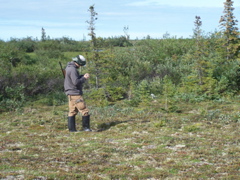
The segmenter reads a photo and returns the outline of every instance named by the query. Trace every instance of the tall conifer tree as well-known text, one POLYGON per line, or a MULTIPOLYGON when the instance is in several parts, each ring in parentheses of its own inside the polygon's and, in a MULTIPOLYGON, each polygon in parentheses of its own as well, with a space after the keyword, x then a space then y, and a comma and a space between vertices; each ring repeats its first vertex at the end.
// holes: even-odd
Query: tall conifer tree
POLYGON ((97 40, 95 30, 95 22, 97 19, 98 12, 97 14, 94 7, 94 5, 93 5, 91 6, 90 6, 88 11, 90 12, 90 21, 88 21, 86 22, 90 25, 89 26, 88 30, 90 30, 89 36, 91 37, 92 46, 93 54, 93 60, 95 64, 95 68, 96 84, 96 88, 98 89, 100 85, 99 86, 100 72, 99 56, 98 49, 97 40))
POLYGON ((41 39, 42 41, 46 41, 46 33, 44 28, 42 28, 42 32, 41 39))
POLYGON ((199 16, 195 16, 195 20, 194 25, 195 25, 194 34, 193 38, 194 37, 196 41, 196 50, 194 54, 194 59, 195 57, 196 61, 195 67, 197 70, 199 81, 199 85, 201 85, 203 84, 204 68, 205 62, 202 58, 203 54, 204 56, 203 49, 204 49, 202 39, 202 32, 201 28, 202 24, 201 17, 199 16))
POLYGON ((235 18, 233 11, 235 9, 233 6, 233 1, 231 0, 226 0, 226 2, 224 2, 224 12, 223 10, 224 15, 222 16, 221 17, 219 23, 220 23, 220 27, 222 31, 223 35, 223 42, 222 44, 225 50, 225 53, 224 53, 227 60, 230 60, 235 58, 238 56, 238 52, 240 48, 239 43, 239 34, 237 24, 238 21, 235 18))

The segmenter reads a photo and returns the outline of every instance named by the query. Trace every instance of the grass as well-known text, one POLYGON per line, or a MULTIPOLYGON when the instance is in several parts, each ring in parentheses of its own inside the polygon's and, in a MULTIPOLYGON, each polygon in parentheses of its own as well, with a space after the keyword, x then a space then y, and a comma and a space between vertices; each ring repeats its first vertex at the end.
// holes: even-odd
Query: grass
MULTIPOLYGON (((35 103, 26 107, 20 112, 7 112, 0 114, 0 179, 91 179, 95 180, 100 179, 211 179, 240 179, 240 138, 239 134, 240 112, 240 102, 236 97, 234 101, 227 102, 202 102, 197 104, 189 103, 176 103, 178 111, 168 112, 163 110, 165 105, 164 101, 158 100, 136 108, 126 106, 123 102, 107 107, 101 108, 88 104, 91 114, 91 125, 95 132, 85 132, 69 133, 67 129, 67 105, 55 106, 46 106, 35 103)), ((77 115, 77 129, 81 128, 81 117, 77 115)))

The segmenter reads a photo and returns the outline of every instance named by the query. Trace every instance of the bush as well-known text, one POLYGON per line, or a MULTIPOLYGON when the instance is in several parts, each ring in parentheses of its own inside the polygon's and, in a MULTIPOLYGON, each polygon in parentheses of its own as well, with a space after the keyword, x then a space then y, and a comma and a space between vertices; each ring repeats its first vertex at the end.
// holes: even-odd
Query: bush
POLYGON ((88 99, 94 102, 94 105, 97 106, 101 107, 108 106, 110 104, 106 97, 104 88, 100 88, 98 89, 92 89, 89 91, 85 91, 84 95, 85 99, 88 99))
POLYGON ((4 96, 1 97, 2 99, 0 103, 0 108, 1 106, 2 111, 14 111, 18 110, 22 108, 24 104, 26 99, 24 93, 24 85, 20 84, 14 87, 16 88, 8 87, 8 85, 5 89, 5 93, 4 96))
POLYGON ((67 97, 64 92, 53 92, 43 96, 42 94, 39 95, 37 99, 37 103, 44 105, 53 106, 57 106, 66 104, 68 102, 67 97))

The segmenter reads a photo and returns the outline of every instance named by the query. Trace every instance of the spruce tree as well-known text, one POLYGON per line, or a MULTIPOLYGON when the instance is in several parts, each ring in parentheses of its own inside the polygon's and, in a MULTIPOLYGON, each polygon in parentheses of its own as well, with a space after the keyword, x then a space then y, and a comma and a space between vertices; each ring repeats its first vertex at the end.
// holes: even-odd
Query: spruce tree
POLYGON ((202 24, 201 17, 199 16, 195 16, 195 20, 194 25, 195 25, 194 34, 193 38, 195 39, 195 43, 196 47, 194 54, 193 52, 193 57, 195 60, 195 64, 194 68, 196 69, 198 77, 198 84, 200 85, 204 84, 203 79, 206 74, 206 64, 207 64, 204 57, 206 55, 205 48, 203 40, 204 42, 204 40, 202 36, 202 30, 201 28, 202 24))
POLYGON ((90 33, 88 34, 91 38, 91 42, 93 54, 93 60, 95 64, 95 68, 96 84, 96 88, 98 89, 100 85, 99 86, 100 72, 99 56, 98 49, 99 49, 97 44, 97 40, 95 30, 95 22, 97 19, 97 15, 99 14, 95 12, 95 9, 93 4, 92 6, 90 6, 88 10, 90 13, 90 21, 86 21, 89 25, 88 30, 90 30, 90 33))
POLYGON ((42 32, 41 39, 42 41, 46 41, 46 33, 44 28, 42 28, 42 32))
POLYGON ((220 27, 223 37, 222 47, 224 48, 224 56, 225 56, 227 60, 231 60, 237 57, 238 57, 238 52, 240 48, 239 45, 239 33, 238 29, 237 24, 238 21, 235 18, 233 11, 235 9, 233 6, 233 1, 229 0, 226 0, 226 2, 224 2, 224 12, 223 10, 224 15, 222 16, 221 17, 219 23, 220 23, 220 27))

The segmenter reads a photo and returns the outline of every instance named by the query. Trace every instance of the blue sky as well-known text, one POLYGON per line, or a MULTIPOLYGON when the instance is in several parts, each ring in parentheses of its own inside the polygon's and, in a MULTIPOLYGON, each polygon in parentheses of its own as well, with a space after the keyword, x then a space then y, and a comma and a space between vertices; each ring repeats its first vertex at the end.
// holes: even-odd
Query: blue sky
MULTIPOLYGON (((111 37, 124 35, 123 27, 129 27, 128 33, 131 39, 140 39, 149 35, 153 38, 162 38, 164 34, 168 33, 172 36, 188 38, 193 35, 195 16, 200 16, 202 21, 202 29, 205 33, 212 32, 219 29, 219 20, 223 13, 225 0, 120 0, 116 1, 110 0, 0 0, 0 39, 7 41, 11 38, 20 38, 31 37, 41 39, 41 28, 45 28, 46 35, 55 38, 67 37, 76 40, 89 39, 88 33, 89 33, 87 21, 90 17, 89 7, 94 4, 95 10, 98 14, 98 19, 96 22, 96 33, 97 37, 111 37)), ((234 1, 234 14, 236 19, 240 20, 240 2, 234 1)))

